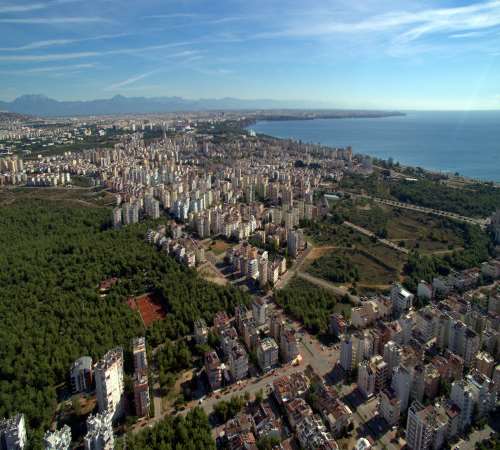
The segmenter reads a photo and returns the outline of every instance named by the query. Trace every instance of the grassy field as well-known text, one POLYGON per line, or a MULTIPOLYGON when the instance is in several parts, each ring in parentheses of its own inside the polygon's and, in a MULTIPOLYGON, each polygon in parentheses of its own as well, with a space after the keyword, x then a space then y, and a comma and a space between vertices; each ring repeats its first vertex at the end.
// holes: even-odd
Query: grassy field
POLYGON ((404 241, 407 248, 413 248, 418 247, 420 251, 429 253, 462 247, 464 242, 459 229, 447 219, 406 210, 401 210, 385 207, 388 211, 390 217, 387 224, 388 238, 397 242, 404 241))
POLYGON ((344 250, 335 250, 327 254, 322 256, 309 266, 307 270, 311 275, 324 279, 327 281, 335 282, 337 270, 343 270, 337 267, 336 263, 339 259, 345 262, 343 266, 355 267, 356 271, 357 277, 347 277, 345 281, 338 281, 338 284, 350 284, 350 282, 355 282, 361 285, 374 286, 387 285, 398 279, 401 269, 402 261, 397 258, 397 255, 392 255, 390 250, 380 249, 375 245, 366 250, 359 248, 344 250), (385 257, 381 254, 381 250, 384 250, 391 256, 385 257))
MULTIPOLYGON (((313 223, 306 230, 306 234, 315 246, 314 257, 307 261, 304 269, 314 276, 334 282, 339 272, 351 272, 349 268, 356 267, 357 276, 347 276, 351 282, 356 281, 357 285, 376 286, 385 286, 400 278, 400 274, 406 261, 406 255, 389 248, 352 229, 332 222, 327 220, 313 223), (343 259, 345 263, 339 262, 337 257, 343 259)), ((361 214, 369 210, 370 206, 365 203, 359 205, 361 214)), ((375 227, 380 225, 380 219, 371 220, 375 227)), ((392 227, 399 226, 399 232, 403 233, 403 226, 398 223, 392 227)), ((339 281, 338 284, 349 284, 349 282, 339 281)))
POLYGON ((444 252, 453 249, 461 248, 463 244, 463 234, 459 225, 451 220, 414 211, 398 209, 385 205, 375 204, 364 199, 354 201, 348 200, 338 204, 337 209, 346 219, 355 224, 371 231, 409 249, 417 249, 423 253, 444 252))

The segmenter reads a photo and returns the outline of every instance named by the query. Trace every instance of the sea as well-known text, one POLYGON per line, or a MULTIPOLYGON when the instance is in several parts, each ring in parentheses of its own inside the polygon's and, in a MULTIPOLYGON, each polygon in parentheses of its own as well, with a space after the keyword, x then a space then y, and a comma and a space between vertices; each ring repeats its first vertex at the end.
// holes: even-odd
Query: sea
POLYGON ((360 118, 271 121, 260 121, 248 128, 257 132, 281 138, 288 138, 335 147, 352 146, 353 152, 365 154, 381 159, 391 159, 404 165, 421 167, 428 170, 450 173, 458 173, 463 176, 486 181, 500 182, 500 111, 476 111, 472 112, 406 112, 404 116, 377 118, 360 118))

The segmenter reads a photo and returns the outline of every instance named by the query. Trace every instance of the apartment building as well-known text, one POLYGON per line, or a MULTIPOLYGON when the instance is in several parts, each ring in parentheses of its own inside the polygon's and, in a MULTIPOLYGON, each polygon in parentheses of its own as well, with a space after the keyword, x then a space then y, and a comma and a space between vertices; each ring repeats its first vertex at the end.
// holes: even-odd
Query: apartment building
POLYGON ((84 438, 84 446, 85 450, 114 450, 114 439, 112 423, 113 423, 113 413, 110 411, 102 411, 104 412, 89 416, 87 420, 87 432, 84 438))
POLYGON ((124 414, 124 407, 123 350, 120 346, 107 352, 95 367, 94 372, 96 387, 97 404, 101 413, 105 411, 111 414, 113 421, 115 421, 124 414))

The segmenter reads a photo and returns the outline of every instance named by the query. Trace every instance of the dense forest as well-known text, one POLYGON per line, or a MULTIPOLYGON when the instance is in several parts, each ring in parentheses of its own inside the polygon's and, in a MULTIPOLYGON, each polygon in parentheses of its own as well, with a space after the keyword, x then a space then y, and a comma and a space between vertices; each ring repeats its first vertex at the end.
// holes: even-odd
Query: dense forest
POLYGON ((131 338, 145 333, 138 313, 131 310, 124 301, 128 296, 155 290, 163 298, 168 314, 166 319, 149 328, 146 334, 149 343, 155 345, 165 340, 189 333, 196 318, 203 317, 210 322, 214 312, 223 308, 232 312, 237 303, 248 303, 248 298, 240 290, 220 287, 206 282, 144 242, 145 223, 114 230, 109 227, 109 210, 102 208, 83 208, 79 206, 57 206, 51 202, 25 201, 0 208, 0 286, 0 314, 2 318, 0 356, 0 417, 22 412, 26 414, 31 430, 36 430, 38 435, 48 427, 56 405, 56 386, 67 380, 70 364, 81 355, 91 355, 95 361, 113 346, 122 345, 128 350, 131 338), (109 277, 118 277, 119 281, 104 298, 99 295, 98 284, 109 277))
POLYGON ((359 281, 360 277, 358 269, 348 258, 331 253, 322 256, 311 263, 307 270, 311 275, 319 277, 335 283, 342 283, 359 281))
POLYGON ((323 333, 327 331, 330 317, 338 301, 337 297, 327 290, 317 287, 303 280, 294 277, 289 284, 283 289, 277 291, 275 297, 276 302, 289 314, 296 319, 301 321, 308 330, 314 334, 323 333))
MULTIPOLYGON (((206 414, 199 408, 194 408, 183 417, 179 415, 174 417, 168 417, 163 420, 151 428, 147 428, 136 434, 129 433, 126 437, 126 449, 132 450, 215 450, 215 442, 212 437, 211 430, 206 414)), ((123 448, 123 444, 116 447, 123 448)))
POLYGON ((399 182, 391 186, 391 194, 400 201, 452 212, 465 216, 480 217, 486 217, 491 215, 496 209, 500 207, 500 189, 494 187, 486 184, 480 184, 467 188, 462 189, 449 187, 438 182, 427 180, 420 180, 416 182, 399 182))
POLYGON ((440 182, 429 179, 420 179, 416 181, 384 181, 377 172, 367 177, 359 175, 349 175, 342 180, 341 187, 350 190, 361 191, 374 196, 396 199, 400 201, 451 212, 470 217, 488 217, 500 206, 500 190, 492 185, 487 183, 470 184, 470 186, 457 188, 448 186, 440 182))

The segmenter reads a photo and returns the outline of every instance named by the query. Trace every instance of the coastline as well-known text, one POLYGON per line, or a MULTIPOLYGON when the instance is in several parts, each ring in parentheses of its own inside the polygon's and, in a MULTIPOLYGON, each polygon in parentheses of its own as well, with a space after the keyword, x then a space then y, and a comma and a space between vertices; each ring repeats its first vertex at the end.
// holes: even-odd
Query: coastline
MULTIPOLYGON (((281 124, 276 120, 261 120, 244 123, 244 128, 262 137, 298 141, 332 149, 352 146, 354 153, 373 158, 373 160, 398 162, 398 167, 419 169, 431 175, 460 179, 469 182, 488 183, 500 188, 500 171, 496 172, 492 163, 499 155, 496 143, 487 142, 483 153, 478 153, 477 146, 481 145, 480 141, 475 142, 461 153, 461 148, 455 148, 456 142, 461 142, 462 136, 456 137, 456 130, 451 130, 454 134, 443 144, 448 137, 446 127, 439 122, 433 125, 441 135, 434 141, 422 132, 422 126, 412 129, 414 114, 393 114, 384 116, 377 116, 382 122, 368 120, 376 117, 349 117, 347 122, 330 121, 320 117, 316 125, 301 125, 302 119, 296 119, 296 125, 281 124), (399 127, 407 133, 402 136, 395 136, 399 127), (387 140, 383 132, 379 134, 379 129, 386 130, 387 140), (377 135, 372 143, 371 134, 377 135), (366 119, 358 122, 355 118, 366 119), (473 159, 469 166, 469 160, 463 158, 473 159), (410 124, 406 123, 408 117, 410 124)), ((422 125, 432 123, 433 116, 428 116, 422 125)), ((466 148, 466 142, 461 146, 466 148)), ((466 136, 470 141, 472 137, 466 136)))

